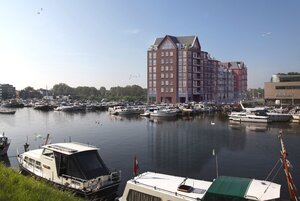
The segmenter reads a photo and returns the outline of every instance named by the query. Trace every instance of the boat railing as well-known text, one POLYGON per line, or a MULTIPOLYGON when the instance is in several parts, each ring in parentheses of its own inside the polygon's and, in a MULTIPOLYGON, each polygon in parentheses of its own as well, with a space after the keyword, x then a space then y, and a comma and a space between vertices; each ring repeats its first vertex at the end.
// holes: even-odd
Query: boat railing
POLYGON ((73 180, 78 181, 83 183, 88 181, 87 180, 75 177, 68 175, 62 174, 62 177, 73 180))
POLYGON ((188 198, 194 200, 201 200, 201 198, 197 198, 182 194, 177 192, 177 191, 175 192, 171 191, 156 187, 156 186, 149 185, 147 184, 141 183, 135 180, 132 181, 136 184, 139 184, 144 186, 154 188, 152 189, 160 191, 175 195, 176 196, 180 196, 184 198, 188 198))

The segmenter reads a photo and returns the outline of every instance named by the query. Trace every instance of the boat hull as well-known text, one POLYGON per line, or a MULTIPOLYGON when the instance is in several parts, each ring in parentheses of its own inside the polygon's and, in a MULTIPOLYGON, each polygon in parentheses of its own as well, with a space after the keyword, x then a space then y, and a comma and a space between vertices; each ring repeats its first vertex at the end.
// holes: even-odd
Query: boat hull
POLYGON ((25 175, 29 175, 32 176, 37 179, 45 181, 48 183, 49 183, 55 187, 62 190, 67 190, 73 193, 77 196, 83 197, 94 200, 95 199, 100 198, 106 200, 113 200, 116 198, 119 184, 120 184, 120 181, 117 182, 106 186, 104 186, 95 191, 85 191, 69 187, 52 181, 45 178, 39 176, 30 171, 24 167, 20 164, 19 163, 19 167, 21 174, 25 175))

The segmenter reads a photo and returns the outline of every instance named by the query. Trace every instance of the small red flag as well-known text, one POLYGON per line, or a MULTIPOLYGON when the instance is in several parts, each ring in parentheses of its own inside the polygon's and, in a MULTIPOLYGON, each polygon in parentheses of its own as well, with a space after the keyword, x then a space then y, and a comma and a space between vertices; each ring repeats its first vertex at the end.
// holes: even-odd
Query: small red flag
POLYGON ((138 162, 135 154, 134 158, 133 171, 134 176, 138 175, 137 174, 138 169, 139 170, 138 162))

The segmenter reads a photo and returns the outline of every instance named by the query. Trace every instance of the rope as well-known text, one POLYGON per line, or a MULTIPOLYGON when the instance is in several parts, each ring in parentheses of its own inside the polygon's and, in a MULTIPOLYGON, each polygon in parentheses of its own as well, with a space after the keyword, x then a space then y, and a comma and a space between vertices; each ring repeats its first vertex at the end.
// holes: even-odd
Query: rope
POLYGON ((280 158, 276 163, 275 165, 270 172, 266 178, 265 181, 267 181, 267 180, 271 175, 274 170, 277 166, 280 161, 280 158))

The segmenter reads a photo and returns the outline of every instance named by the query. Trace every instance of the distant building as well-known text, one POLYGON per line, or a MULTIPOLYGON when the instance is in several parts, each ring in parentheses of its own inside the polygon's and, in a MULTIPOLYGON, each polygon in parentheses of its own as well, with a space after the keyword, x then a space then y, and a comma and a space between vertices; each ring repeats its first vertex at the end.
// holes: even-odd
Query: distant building
POLYGON ((300 74, 294 73, 292 74, 282 74, 272 75, 271 80, 270 82, 265 82, 264 86, 264 90, 265 94, 264 95, 265 101, 269 104, 290 104, 294 105, 295 104, 299 105, 300 103, 300 74))
MULTIPOLYGON (((235 62, 239 63, 236 68, 235 65, 228 67, 219 61, 213 58, 206 52, 201 50, 201 46, 197 36, 186 36, 178 37, 167 35, 165 37, 156 39, 153 45, 148 49, 147 56, 147 70, 148 102, 167 103, 184 103, 192 101, 230 101, 233 97, 233 86, 236 82, 232 81, 238 76, 234 76, 234 72, 239 75, 239 69, 241 65, 245 70, 245 66, 243 62, 235 62)), ((242 79, 243 83, 242 86, 247 88, 247 69, 245 74, 243 70, 242 79)), ((240 93, 244 93, 244 88, 240 89, 240 93)))
POLYGON ((240 100, 246 98, 247 94, 247 68, 244 62, 238 61, 234 61, 236 62, 227 62, 223 63, 227 68, 231 70, 233 75, 234 81, 233 85, 234 87, 234 97, 236 100, 240 100))
POLYGON ((0 99, 4 100, 7 99, 11 99, 16 97, 16 92, 15 87, 11 86, 13 85, 5 84, 0 84, 0 99))

